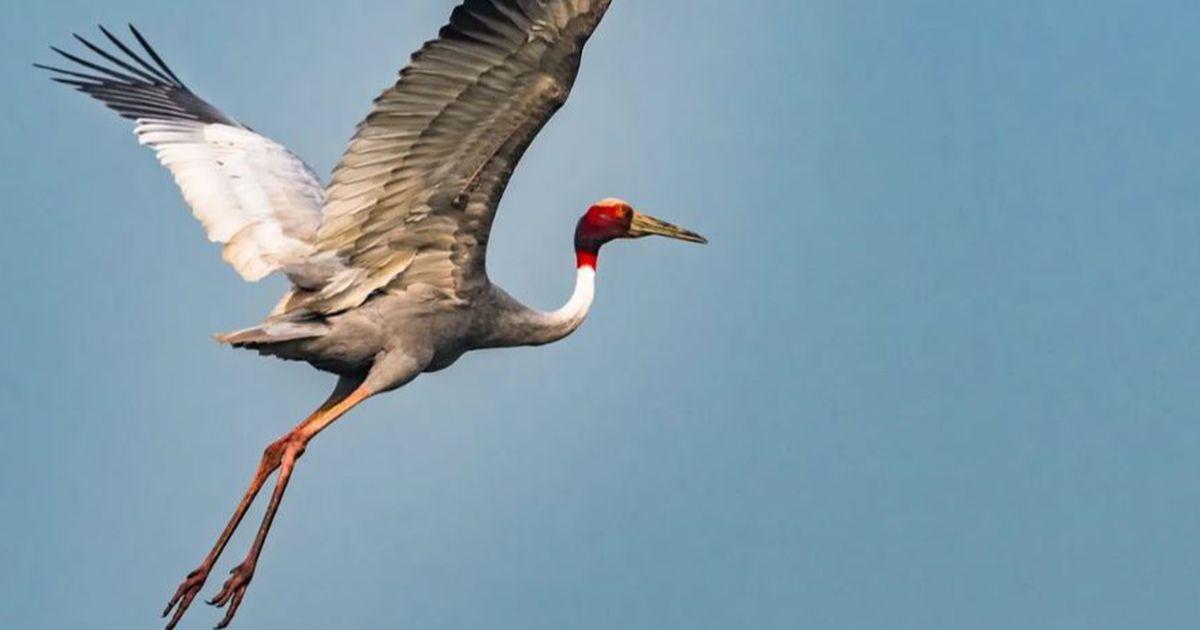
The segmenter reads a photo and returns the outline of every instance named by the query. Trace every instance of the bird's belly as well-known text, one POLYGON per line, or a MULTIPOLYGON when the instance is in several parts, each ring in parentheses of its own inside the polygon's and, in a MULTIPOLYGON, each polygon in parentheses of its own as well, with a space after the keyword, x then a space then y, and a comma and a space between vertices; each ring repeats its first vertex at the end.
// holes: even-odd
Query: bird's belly
POLYGON ((461 350, 436 353, 424 371, 430 373, 439 371, 449 367, 457 361, 465 352, 461 350))
POLYGON ((330 333, 319 337, 302 341, 295 358, 306 362, 320 370, 346 376, 361 375, 368 371, 384 347, 384 339, 379 328, 366 318, 352 317, 340 317, 332 322, 330 333))
POLYGON ((377 353, 367 353, 359 346, 322 339, 315 339, 302 342, 289 342, 259 349, 263 353, 287 360, 302 361, 308 363, 318 370, 345 376, 359 375, 368 372, 377 353))
POLYGON ((412 357, 429 357, 424 372, 435 372, 453 365, 471 346, 467 343, 470 315, 458 310, 433 309, 427 301, 412 301, 395 298, 383 298, 371 302, 356 310, 337 315, 327 320, 329 332, 319 337, 288 342, 268 349, 264 352, 286 359, 303 361, 320 370, 346 376, 366 374, 380 358, 392 352, 399 352, 412 357))

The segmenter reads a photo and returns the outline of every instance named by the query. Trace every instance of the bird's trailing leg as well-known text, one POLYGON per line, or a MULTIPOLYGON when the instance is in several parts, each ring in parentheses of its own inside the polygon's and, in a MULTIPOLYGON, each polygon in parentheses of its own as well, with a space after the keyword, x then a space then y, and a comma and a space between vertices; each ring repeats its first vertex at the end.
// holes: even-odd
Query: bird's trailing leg
POLYGON ((267 536, 289 481, 296 462, 304 452, 308 443, 312 438, 355 406, 372 395, 371 389, 359 384, 346 396, 314 415, 280 440, 282 447, 279 476, 257 535, 244 561, 231 571, 231 576, 209 603, 218 607, 229 605, 225 615, 216 628, 220 629, 228 626, 240 605, 253 574, 267 536))
MULTIPOLYGON (((166 628, 173 630, 205 583, 208 575, 260 490, 272 473, 286 463, 286 468, 274 493, 269 510, 247 560, 256 559, 273 518, 292 467, 309 439, 371 394, 362 388, 360 379, 342 378, 329 398, 303 422, 266 448, 248 488, 215 544, 199 567, 187 575, 163 612, 164 617, 174 612, 166 628)), ((231 620, 245 587, 243 583, 236 601, 225 616, 221 628, 231 620)), ((244 582, 248 583, 250 575, 245 575, 244 582)), ((228 582, 222 593, 230 589, 228 582)))

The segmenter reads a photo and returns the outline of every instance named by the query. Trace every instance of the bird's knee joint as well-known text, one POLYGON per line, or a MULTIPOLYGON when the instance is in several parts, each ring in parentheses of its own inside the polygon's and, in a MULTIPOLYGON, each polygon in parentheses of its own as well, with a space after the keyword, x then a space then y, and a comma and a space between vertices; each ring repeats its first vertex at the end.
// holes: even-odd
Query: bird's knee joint
POLYGON ((286 438, 282 438, 271 443, 264 449, 263 455, 263 459, 276 464, 281 460, 284 449, 286 445, 286 438))
POLYGON ((264 450, 263 459, 271 464, 272 467, 277 466, 286 458, 297 459, 304 453, 306 446, 301 438, 289 434, 269 444, 264 450))

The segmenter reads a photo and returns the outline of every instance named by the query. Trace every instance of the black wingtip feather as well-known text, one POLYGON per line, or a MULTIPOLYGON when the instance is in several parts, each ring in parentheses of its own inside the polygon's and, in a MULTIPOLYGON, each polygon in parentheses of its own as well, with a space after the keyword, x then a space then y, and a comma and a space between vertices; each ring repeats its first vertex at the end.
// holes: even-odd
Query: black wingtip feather
POLYGON ((90 87, 93 87, 97 84, 75 79, 71 79, 60 77, 50 77, 51 81, 74 87, 81 90, 85 90, 90 87))
POLYGON ((175 75, 158 54, 131 22, 128 26, 130 30, 149 56, 157 63, 160 69, 174 80, 175 84, 179 87, 184 87, 183 82, 175 75))
POLYGON ((77 89, 100 101, 126 118, 137 120, 148 119, 197 121, 242 126, 189 91, 136 28, 130 25, 130 30, 145 52, 140 54, 101 25, 98 30, 116 47, 106 49, 77 34, 73 34, 75 39, 96 57, 92 61, 54 46, 49 47, 53 52, 72 63, 65 68, 39 63, 32 64, 37 68, 51 73, 51 80, 77 89))
POLYGON ((158 83, 161 79, 154 75, 149 74, 143 70, 135 67, 111 54, 78 34, 74 34, 75 39, 77 40, 90 50, 101 57, 127 71, 151 83, 158 83))
POLYGON ((99 30, 106 36, 108 40, 116 46, 125 54, 136 62, 147 71, 154 75, 165 84, 172 84, 171 78, 165 75, 160 71, 149 64, 140 56, 132 50, 123 42, 102 25, 98 25, 99 30))
POLYGON ((35 63, 34 67, 56 73, 92 82, 97 86, 102 85, 107 79, 97 76, 64 69, 52 66, 35 63))
POLYGON ((55 47, 51 46, 52 50, 61 56, 73 62, 90 69, 99 72, 125 84, 132 85, 139 83, 137 78, 127 75, 86 60, 55 47))

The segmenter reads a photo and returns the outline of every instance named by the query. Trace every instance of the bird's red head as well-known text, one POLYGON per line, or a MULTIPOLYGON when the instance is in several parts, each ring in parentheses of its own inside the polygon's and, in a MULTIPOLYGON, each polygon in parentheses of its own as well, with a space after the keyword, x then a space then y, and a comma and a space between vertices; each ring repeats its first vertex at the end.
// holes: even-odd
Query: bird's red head
POLYGON ((650 235, 659 235, 699 243, 707 243, 706 239, 695 233, 635 211, 626 201, 609 198, 601 201, 592 206, 580 219, 575 234, 575 246, 577 257, 577 266, 596 268, 600 248, 608 242, 618 238, 638 238, 650 235))

